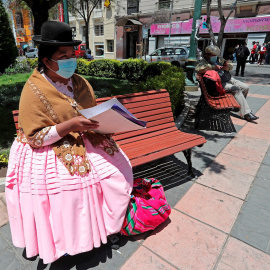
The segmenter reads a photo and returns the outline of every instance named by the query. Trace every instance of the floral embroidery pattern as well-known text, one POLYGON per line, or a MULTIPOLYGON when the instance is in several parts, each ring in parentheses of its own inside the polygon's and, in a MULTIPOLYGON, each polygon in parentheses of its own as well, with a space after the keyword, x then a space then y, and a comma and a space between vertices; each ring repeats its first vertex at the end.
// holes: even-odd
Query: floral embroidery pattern
POLYGON ((34 135, 31 139, 29 138, 27 139, 22 129, 20 129, 17 135, 17 141, 24 143, 28 143, 29 144, 34 148, 39 148, 43 146, 43 142, 44 138, 47 134, 51 128, 52 127, 45 127, 34 135))
POLYGON ((57 143, 58 147, 57 146, 58 150, 57 156, 69 171, 71 175, 77 174, 81 176, 85 176, 91 170, 90 168, 90 164, 86 157, 85 150, 83 155, 81 156, 75 155, 74 150, 74 146, 73 148, 72 143, 70 143, 68 138, 64 138, 57 143))

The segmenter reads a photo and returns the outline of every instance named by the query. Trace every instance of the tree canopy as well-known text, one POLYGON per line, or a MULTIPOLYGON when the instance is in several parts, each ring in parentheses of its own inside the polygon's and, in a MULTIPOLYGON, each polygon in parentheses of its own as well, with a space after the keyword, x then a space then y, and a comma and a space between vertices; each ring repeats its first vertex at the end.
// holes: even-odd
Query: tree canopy
POLYGON ((0 31, 0 73, 3 73, 6 68, 15 62, 16 56, 17 58, 18 53, 15 41, 12 30, 10 26, 10 25, 7 13, 4 7, 2 0, 0 0, 0 20, 1 24, 0 31))

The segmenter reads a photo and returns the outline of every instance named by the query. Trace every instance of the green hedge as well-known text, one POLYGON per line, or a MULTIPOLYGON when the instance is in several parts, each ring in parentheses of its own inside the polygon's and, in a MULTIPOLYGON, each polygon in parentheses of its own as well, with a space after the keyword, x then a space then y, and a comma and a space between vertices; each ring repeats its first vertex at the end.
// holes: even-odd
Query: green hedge
POLYGON ((37 67, 38 65, 38 59, 36 58, 27 58, 27 61, 31 69, 33 69, 37 67))

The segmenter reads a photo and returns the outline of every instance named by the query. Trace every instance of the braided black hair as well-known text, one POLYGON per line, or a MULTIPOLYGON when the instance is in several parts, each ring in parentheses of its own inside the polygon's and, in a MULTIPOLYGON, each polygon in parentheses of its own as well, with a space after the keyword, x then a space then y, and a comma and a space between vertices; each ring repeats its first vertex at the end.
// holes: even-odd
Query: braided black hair
POLYGON ((40 44, 38 50, 39 50, 38 55, 38 65, 37 69, 40 73, 40 71, 46 69, 46 67, 42 60, 43 58, 48 57, 46 58, 51 59, 52 55, 57 51, 58 47, 59 46, 52 46, 48 45, 40 44))

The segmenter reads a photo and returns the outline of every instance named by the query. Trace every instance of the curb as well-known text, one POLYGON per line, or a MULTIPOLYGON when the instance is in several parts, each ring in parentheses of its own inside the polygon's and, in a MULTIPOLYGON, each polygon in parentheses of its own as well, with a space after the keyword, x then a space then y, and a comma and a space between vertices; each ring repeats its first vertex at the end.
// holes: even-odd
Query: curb
POLYGON ((178 129, 180 129, 180 128, 186 119, 190 109, 190 101, 187 94, 185 92, 184 94, 184 107, 181 113, 177 118, 175 121, 175 124, 178 129))
POLYGON ((5 190, 5 182, 6 178, 5 177, 1 177, 3 178, 0 178, 0 193, 4 192, 5 190))

